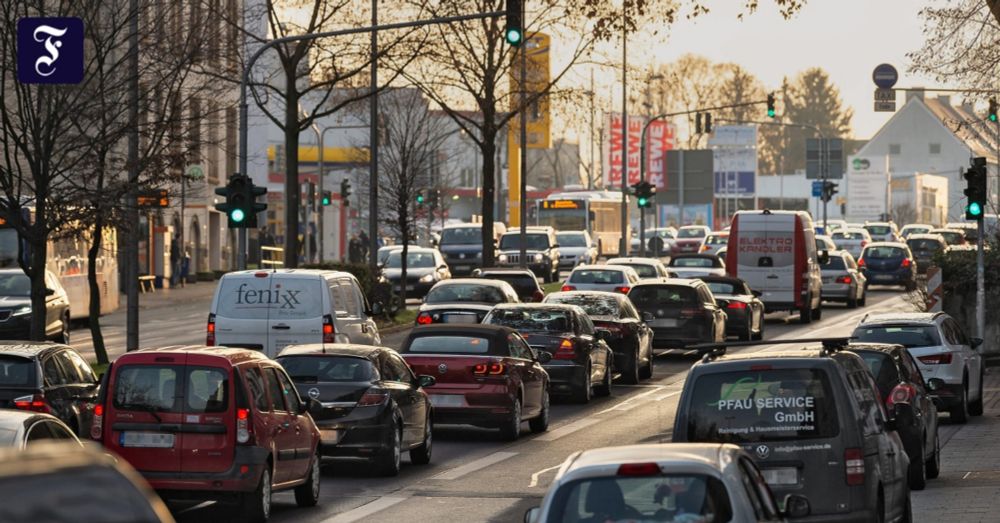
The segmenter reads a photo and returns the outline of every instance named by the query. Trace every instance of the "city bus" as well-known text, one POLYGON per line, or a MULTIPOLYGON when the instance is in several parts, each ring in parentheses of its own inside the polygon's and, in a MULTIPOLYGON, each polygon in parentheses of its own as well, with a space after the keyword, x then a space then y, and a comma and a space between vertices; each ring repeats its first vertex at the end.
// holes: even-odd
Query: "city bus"
POLYGON ((573 192, 553 193, 545 199, 537 201, 536 224, 542 226, 551 226, 557 231, 587 230, 597 245, 599 256, 618 256, 619 243, 623 234, 628 239, 631 231, 628 223, 622 224, 621 215, 623 203, 621 193, 605 191, 575 191, 573 192))

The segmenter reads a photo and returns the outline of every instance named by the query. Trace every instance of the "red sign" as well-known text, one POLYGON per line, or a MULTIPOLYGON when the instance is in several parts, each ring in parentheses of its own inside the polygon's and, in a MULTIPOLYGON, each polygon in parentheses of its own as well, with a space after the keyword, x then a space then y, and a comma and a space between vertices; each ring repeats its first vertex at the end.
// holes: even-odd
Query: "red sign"
MULTIPOLYGON (((640 181, 640 164, 641 152, 640 143, 643 126, 647 120, 643 117, 629 115, 628 120, 628 155, 623 154, 623 126, 621 113, 607 113, 605 122, 602 157, 604 187, 621 187, 622 169, 622 159, 627 157, 628 185, 634 185, 640 181)), ((657 121, 649 125, 646 132, 647 143, 646 158, 646 173, 648 181, 661 190, 666 188, 666 150, 673 149, 675 142, 675 134, 673 126, 669 122, 657 121)))
POLYGON ((666 152, 674 148, 676 141, 675 127, 669 122, 659 120, 651 122, 646 130, 647 142, 646 158, 647 162, 646 171, 646 179, 660 191, 665 191, 668 187, 666 172, 666 152))

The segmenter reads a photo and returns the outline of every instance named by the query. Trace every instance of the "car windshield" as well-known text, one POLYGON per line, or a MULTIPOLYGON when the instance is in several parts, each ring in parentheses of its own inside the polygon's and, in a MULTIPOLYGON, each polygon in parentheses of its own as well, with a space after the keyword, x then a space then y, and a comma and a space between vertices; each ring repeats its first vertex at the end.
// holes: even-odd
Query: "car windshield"
POLYGON ((573 283, 588 284, 617 284, 625 282, 623 273, 619 270, 583 269, 573 270, 567 282, 573 283))
POLYGON ((699 474, 657 474, 647 475, 586 478, 582 480, 569 483, 559 489, 553 497, 549 521, 566 522, 650 522, 693 523, 724 522, 731 521, 734 515, 726 487, 718 478, 699 474))
POLYGON ((874 247, 870 247, 866 248, 862 255, 863 258, 872 259, 882 259, 901 258, 906 256, 905 252, 902 248, 887 246, 878 246, 874 247))
POLYGON ((585 235, 581 233, 559 233, 557 236, 557 240, 560 247, 584 247, 587 245, 585 235))
POLYGON ((704 229, 700 228, 682 228, 678 231, 677 238, 703 238, 706 234, 704 229))
POLYGON ((843 230, 839 230, 832 233, 831 238, 835 240, 860 240, 865 239, 864 233, 860 231, 843 230))
POLYGON ((549 332, 558 333, 573 332, 570 315, 566 310, 555 308, 531 308, 527 309, 505 308, 492 310, 483 321, 484 324, 498 325, 511 327, 520 332, 549 332))
POLYGON ((228 375, 221 368, 174 365, 127 365, 117 370, 113 389, 114 393, 114 405, 116 409, 142 411, 200 413, 225 412, 228 408, 229 382, 228 375))
POLYGON ((705 257, 674 257, 670 262, 671 267, 716 267, 716 259, 705 257))
POLYGON ((720 294, 731 295, 745 295, 743 285, 735 284, 731 282, 709 281, 706 283, 713 294, 714 295, 720 294))
POLYGON ((457 284, 437 285, 430 290, 426 297, 426 303, 430 304, 451 303, 501 303, 505 301, 503 293, 496 286, 471 283, 457 284))
POLYGON ((885 235, 890 233, 892 229, 888 226, 882 225, 867 225, 864 227, 871 235, 885 235))
POLYGON ((728 242, 728 235, 710 235, 706 238, 705 243, 711 245, 726 245, 728 242))
POLYGON ((932 239, 913 239, 906 241, 911 250, 920 251, 935 251, 943 248, 939 241, 932 239))
POLYGON ((509 283, 519 295, 531 294, 538 289, 537 279, 532 275, 512 273, 495 273, 487 272, 481 274, 481 278, 500 280, 509 283))
POLYGON ((620 306, 618 300, 614 297, 590 293, 564 293, 566 294, 552 295, 546 302, 568 304, 580 306, 590 316, 608 316, 617 317, 620 313, 620 306))
POLYGON ((384 266, 389 257, 396 249, 395 247, 382 247, 377 252, 378 262, 384 266))
POLYGON ((366 382, 375 379, 375 372, 372 364, 367 358, 342 356, 303 356, 283 356, 277 360, 285 369, 293 381, 311 383, 344 382, 366 382))
POLYGON ((481 227, 457 227, 444 229, 441 234, 440 245, 451 244, 482 244, 482 231, 481 227))
POLYGON ((408 345, 404 346, 402 352, 407 353, 431 353, 454 354, 489 354, 489 339, 481 337, 457 335, 425 335, 413 338, 408 345))
POLYGON ((964 233, 956 231, 941 231, 934 233, 941 235, 949 245, 955 245, 962 244, 965 238, 964 233))
POLYGON ((942 345, 936 325, 900 325, 892 326, 890 325, 872 326, 862 326, 855 329, 853 335, 860 342, 883 343, 899 344, 909 348, 936 346, 942 345))
POLYGON ((0 356, 0 387, 10 388, 33 387, 37 385, 36 370, 36 365, 33 360, 26 358, 10 356, 0 356))
MULTIPOLYGON (((544 250, 549 248, 549 239, 547 234, 526 234, 524 244, 526 250, 544 250)), ((502 237, 499 247, 502 250, 511 250, 520 249, 521 245, 520 238, 520 234, 507 234, 502 237)))
POLYGON ((644 278, 655 277, 659 275, 655 266, 647 264, 627 263, 619 263, 618 265, 628 266, 634 269, 639 277, 644 278))
POLYGON ((821 269, 824 270, 846 270, 846 265, 844 259, 840 256, 836 256, 830 255, 824 264, 822 264, 821 269))
MULTIPOLYGON (((433 253, 423 252, 407 252, 407 268, 431 268, 435 267, 435 257, 433 253)), ((391 253, 386 263, 386 268, 401 268, 402 264, 402 251, 398 251, 391 253)))
POLYGON ((688 409, 688 441, 739 443, 795 439, 830 438, 837 436, 839 428, 836 406, 827 374, 820 368, 751 370, 703 374, 696 380, 688 409))
POLYGON ((22 297, 26 297, 30 296, 30 291, 31 285, 30 280, 24 273, 2 273, 0 276, 0 296, 22 297))

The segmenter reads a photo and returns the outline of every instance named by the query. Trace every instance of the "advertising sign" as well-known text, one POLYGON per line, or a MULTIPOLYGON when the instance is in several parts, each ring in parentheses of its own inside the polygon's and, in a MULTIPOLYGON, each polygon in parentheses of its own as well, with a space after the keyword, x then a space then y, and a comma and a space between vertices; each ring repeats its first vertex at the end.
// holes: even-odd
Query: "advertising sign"
POLYGON ((885 159, 878 157, 851 157, 848 162, 847 191, 847 215, 852 220, 878 220, 886 211, 886 201, 887 175, 885 167, 885 159))
MULTIPOLYGON (((540 33, 534 33, 529 35, 523 47, 526 52, 526 80, 527 96, 530 98, 546 91, 550 82, 550 36, 540 33)), ((528 106, 526 128, 528 149, 548 149, 551 145, 550 122, 550 106, 548 94, 543 94, 528 106)), ((511 82, 512 104, 516 105, 520 103, 519 96, 520 88, 519 83, 520 65, 510 68, 511 82)), ((515 141, 520 137, 519 115, 512 119, 509 128, 515 141)))
MULTIPOLYGON (((646 154, 646 180, 655 186, 659 191, 666 190, 668 186, 666 159, 666 152, 675 148, 676 142, 676 136, 675 127, 668 122, 658 120, 650 123, 646 132, 647 143, 646 154)), ((638 173, 635 174, 635 181, 639 180, 638 173)), ((631 171, 629 178, 634 179, 631 171)))
POLYGON ((640 143, 641 133, 644 122, 643 117, 628 115, 628 153, 623 152, 623 122, 622 113, 607 113, 605 119, 602 158, 603 180, 605 188, 622 187, 622 162, 627 160, 628 177, 627 183, 630 185, 638 182, 640 177, 640 143))
POLYGON ((756 149, 757 137, 756 127, 750 126, 718 126, 708 142, 713 151, 714 181, 714 194, 716 198, 737 197, 750 197, 755 195, 757 159, 756 149))
POLYGON ((20 82, 26 84, 77 84, 83 80, 84 68, 84 24, 80 18, 72 17, 47 18, 35 17, 25 17, 18 20, 17 29, 17 75, 20 82))

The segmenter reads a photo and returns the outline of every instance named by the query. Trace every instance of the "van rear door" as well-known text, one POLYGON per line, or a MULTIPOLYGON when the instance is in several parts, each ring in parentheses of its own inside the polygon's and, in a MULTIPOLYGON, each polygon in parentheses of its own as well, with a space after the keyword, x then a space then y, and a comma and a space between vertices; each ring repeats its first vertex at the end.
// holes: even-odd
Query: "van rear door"
POLYGON ((224 472, 231 467, 234 457, 236 411, 234 407, 238 382, 233 378, 234 372, 228 361, 212 356, 189 353, 184 371, 184 381, 179 402, 183 415, 180 433, 184 434, 179 447, 181 469, 185 472, 224 472))
POLYGON ((267 324, 271 298, 272 272, 260 271, 255 273, 240 273, 224 276, 220 282, 213 305, 216 338, 215 343, 221 346, 238 347, 261 351, 266 350, 269 345, 270 330, 267 324))
POLYGON ((323 343, 323 316, 331 310, 329 305, 329 290, 323 279, 314 273, 280 273, 273 276, 270 290, 267 322, 269 335, 266 354, 273 359, 286 345, 316 343, 323 343))
POLYGON ((797 307, 799 305, 797 289, 801 288, 801 280, 803 271, 796 266, 796 250, 800 247, 797 243, 798 238, 797 227, 801 227, 795 214, 779 214, 766 216, 766 242, 767 248, 766 255, 770 260, 766 267, 762 267, 769 287, 761 298, 766 304, 768 301, 787 304, 797 307))

